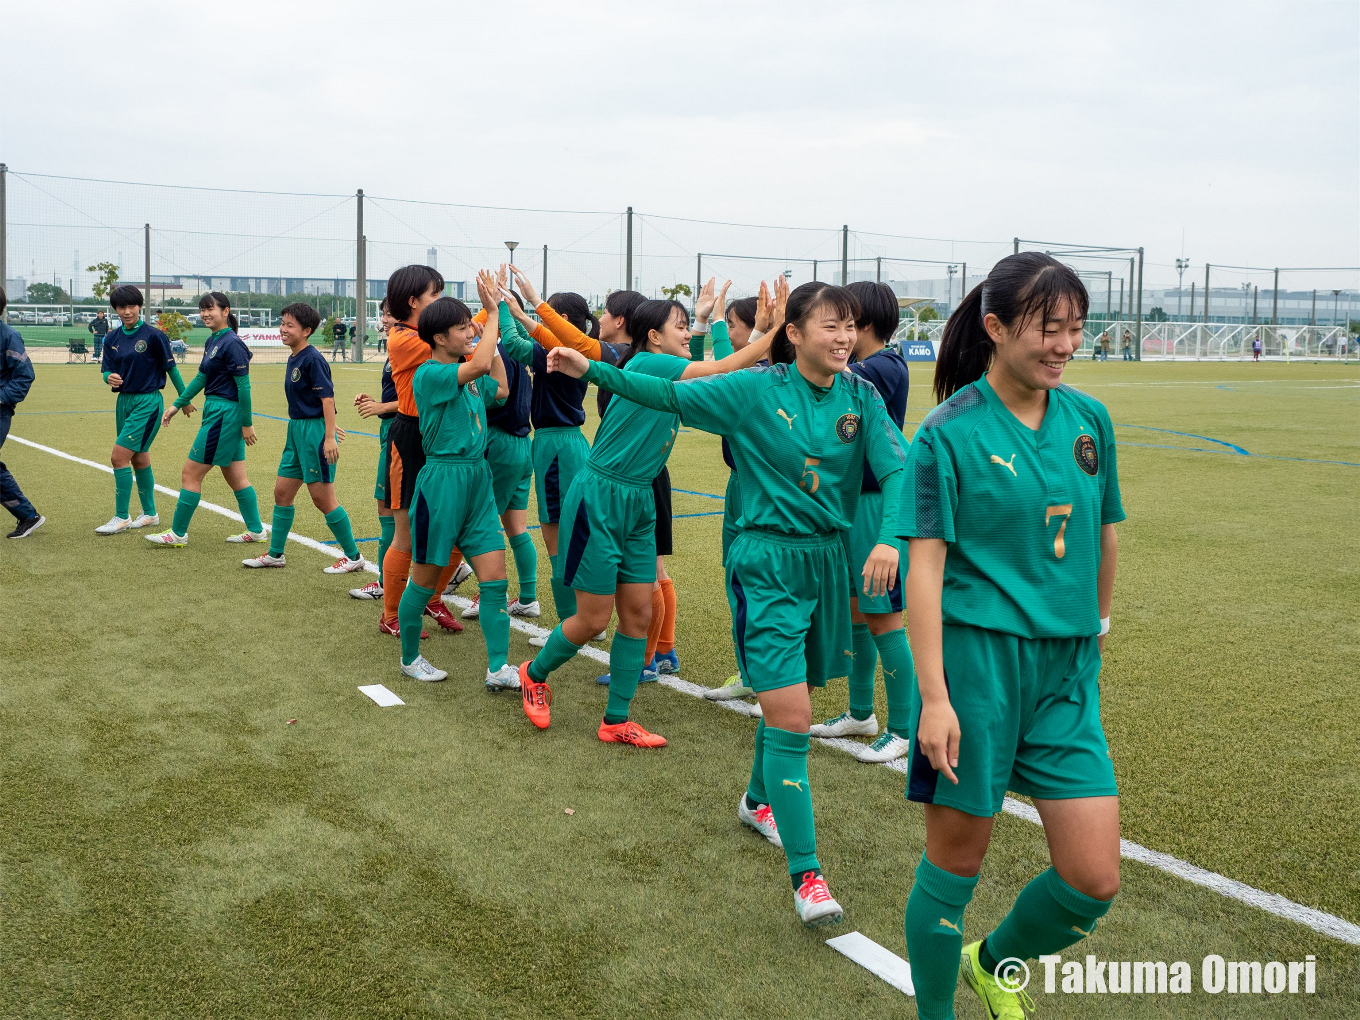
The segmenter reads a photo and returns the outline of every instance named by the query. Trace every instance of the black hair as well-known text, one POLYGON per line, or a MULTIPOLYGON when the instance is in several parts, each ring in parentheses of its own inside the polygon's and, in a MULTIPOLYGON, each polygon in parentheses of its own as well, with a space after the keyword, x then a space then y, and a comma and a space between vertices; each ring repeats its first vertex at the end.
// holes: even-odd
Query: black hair
POLYGON ((280 319, 284 315, 292 316, 301 328, 307 329, 309 336, 320 325, 321 319, 320 315, 314 307, 304 302, 294 302, 282 308, 280 312, 280 319))
POLYGON ((757 297, 748 297, 736 300, 730 303, 726 310, 725 317, 729 319, 737 318, 749 328, 754 329, 757 307, 757 297))
POLYGON ((644 295, 636 291, 628 290, 618 290, 610 293, 606 298, 605 309, 610 315, 627 321, 638 306, 647 300, 644 295))
POLYGON ((132 306, 143 307, 144 303, 142 292, 135 286, 126 284, 115 287, 111 292, 109 298, 109 305, 113 308, 132 306))
POLYGON ((796 325, 802 330, 814 311, 823 306, 829 306, 840 319, 857 319, 860 313, 859 305, 854 296, 848 289, 820 282, 809 282, 794 288, 788 298, 785 321, 776 333, 771 345, 770 360, 772 364, 792 364, 796 357, 796 349, 787 334, 789 325, 796 325))
POLYGON ((592 313, 584 297, 574 292, 558 292, 547 298, 547 304, 556 312, 583 333, 594 338, 598 338, 599 322, 592 313))
POLYGON ((379 309, 380 313, 384 310, 388 308, 388 302, 386 297, 381 299, 379 305, 379 309))
POLYGON ((197 307, 201 310, 214 307, 228 310, 228 328, 235 332, 239 327, 239 321, 236 315, 230 311, 231 305, 227 295, 218 291, 212 291, 202 295, 199 299, 197 307))
POLYGON ((408 265, 397 270, 389 277, 386 293, 389 311, 397 321, 404 322, 412 315, 411 301, 429 292, 434 285, 442 294, 445 284, 444 277, 433 267, 422 265, 408 265))
POLYGON ((0 281, 0 313, 3 313, 7 306, 8 302, 7 296, 3 286, 3 281, 0 281))
MULTIPOLYGON (((683 313, 688 324, 689 311, 683 304, 676 300, 644 299, 633 306, 626 316, 626 329, 630 339, 629 345, 617 362, 617 367, 622 369, 634 355, 646 350, 651 330, 662 331, 670 320, 677 308, 683 313)), ((603 417, 612 394, 601 388, 597 400, 598 413, 603 417)))
POLYGON ((995 353, 995 345, 984 325, 985 315, 994 314, 1011 332, 1019 332, 1036 317, 1044 324, 1064 305, 1070 305, 1084 320, 1089 308, 1089 295, 1074 270, 1049 255, 1037 252, 1021 252, 1004 258, 995 265, 984 280, 963 299, 946 323, 937 357, 933 391, 940 402, 985 374, 995 353))
POLYGON ((435 300, 420 313, 417 329, 421 338, 433 348, 435 335, 466 325, 473 317, 469 307, 459 299, 445 296, 435 300))
POLYGON ((871 328, 879 342, 888 343, 897 330, 900 319, 900 308, 896 293, 888 284, 868 281, 856 281, 845 287, 859 303, 860 311, 855 323, 857 330, 871 328))

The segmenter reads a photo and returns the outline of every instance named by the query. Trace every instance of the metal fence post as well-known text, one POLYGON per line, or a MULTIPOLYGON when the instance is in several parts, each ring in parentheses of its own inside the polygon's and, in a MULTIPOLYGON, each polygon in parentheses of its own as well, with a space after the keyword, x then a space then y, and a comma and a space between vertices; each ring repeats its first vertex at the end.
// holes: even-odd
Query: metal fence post
POLYGON ((366 311, 366 238, 364 232, 364 196, 363 189, 357 189, 356 196, 356 302, 355 336, 351 346, 351 361, 363 362, 363 349, 367 326, 366 311))
POLYGON ((841 287, 848 286, 848 225, 843 225, 842 232, 842 245, 841 262, 842 274, 841 287))
POLYGON ((882 281, 882 257, 876 257, 876 282, 881 283, 882 281))
POLYGON ((1277 266, 1274 271, 1274 280, 1272 294, 1272 316, 1271 321, 1272 325, 1278 325, 1278 300, 1279 278, 1279 269, 1277 266))
POLYGON ((8 171, 7 164, 0 163, 0 288, 7 287, 7 213, 6 198, 7 176, 8 171))
POLYGON ((1312 301, 1310 313, 1310 320, 1309 324, 1311 328, 1316 325, 1316 299, 1317 291, 1315 287, 1312 292, 1312 301))
POLYGON ((1139 246, 1137 255, 1138 267, 1138 288, 1136 318, 1136 335, 1137 339, 1135 355, 1137 360, 1141 361, 1143 339, 1142 328, 1142 311, 1143 289, 1144 285, 1143 276, 1144 249, 1139 246))
POLYGON ((964 261, 961 265, 961 290, 960 301, 967 296, 967 289, 966 285, 967 281, 967 265, 964 261))
POLYGON ((1206 326, 1210 323, 1211 289, 1210 288, 1210 265, 1206 261, 1205 274, 1205 303, 1204 322, 1206 326))
POLYGON ((702 253, 698 253, 696 257, 696 282, 693 297, 694 312, 697 320, 697 302, 702 285, 702 253))
POLYGON ((624 290, 630 290, 634 289, 633 270, 633 207, 628 206, 626 216, 627 221, 626 260, 626 276, 624 290))
POLYGON ((146 287, 146 318, 149 323, 152 303, 151 284, 151 269, 150 228, 148 222, 144 227, 144 264, 146 287))
POLYGON ((543 248, 542 283, 541 299, 546 300, 548 293, 548 271, 547 267, 548 259, 548 245, 544 243, 543 248))
POLYGON ((816 282, 818 279, 818 260, 812 260, 813 272, 813 282, 816 282))
POLYGON ((1018 237, 1014 238, 1013 250, 1013 254, 1019 254, 1019 244, 1020 242, 1018 237))
POLYGON ((1107 270, 1107 298, 1104 317, 1107 323, 1110 319, 1112 294, 1112 273, 1107 270))
POLYGON ((1195 312, 1195 283, 1192 279, 1192 283, 1190 299, 1190 307, 1187 322, 1194 322, 1195 312))

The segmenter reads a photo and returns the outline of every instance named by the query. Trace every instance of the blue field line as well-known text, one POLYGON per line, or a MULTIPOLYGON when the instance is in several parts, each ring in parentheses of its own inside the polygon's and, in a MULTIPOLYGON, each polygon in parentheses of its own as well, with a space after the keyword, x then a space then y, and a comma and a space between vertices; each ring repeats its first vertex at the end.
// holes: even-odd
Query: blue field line
POLYGON ((46 415, 98 414, 112 414, 116 412, 112 409, 106 410, 72 411, 22 412, 23 417, 46 415))
POLYGON ((694 495, 719 500, 725 502, 725 496, 690 490, 686 490, 673 487, 672 491, 681 493, 694 495))
POLYGON ((1250 452, 1243 448, 1230 442, 1206 436, 1162 428, 1120 423, 1114 423, 1116 428, 1128 428, 1148 430, 1194 438, 1228 447, 1238 454, 1245 456, 1251 456, 1250 452))

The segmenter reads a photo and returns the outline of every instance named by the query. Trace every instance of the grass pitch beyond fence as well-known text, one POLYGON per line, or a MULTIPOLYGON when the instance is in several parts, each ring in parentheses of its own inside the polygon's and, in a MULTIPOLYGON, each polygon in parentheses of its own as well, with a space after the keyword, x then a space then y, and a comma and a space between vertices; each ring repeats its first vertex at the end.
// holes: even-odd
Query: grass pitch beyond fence
MULTIPOLYGON (((554 677, 553 728, 534 731, 514 698, 485 693, 480 634, 433 635, 423 651, 452 675, 438 686, 399 680, 397 643, 376 633, 377 606, 345 597, 354 578, 323 576, 324 555, 290 543, 287 570, 246 572, 224 537, 241 526, 201 508, 185 550, 155 549, 135 535, 94 536, 113 511, 110 475, 9 441, 2 455, 49 522, 29 540, 0 544, 0 880, 3 890, 0 1017, 848 1017, 915 1015, 901 993, 825 947, 825 937, 856 929, 903 956, 902 910, 924 842, 920 808, 904 802, 902 775, 817 746, 810 760, 822 863, 848 917, 844 928, 814 934, 797 926, 782 855, 736 823, 735 804, 747 781, 753 721, 657 686, 641 687, 634 716, 672 741, 661 753, 600 745, 594 736, 605 698, 596 663, 579 657, 554 677), (381 681, 408 704, 378 710, 355 687, 381 681)), ((1360 695, 1360 368, 1331 365, 1119 364, 1073 364, 1067 379, 1105 401, 1116 424, 1127 522, 1120 526, 1120 569, 1101 691, 1128 839, 1305 905, 1360 922, 1360 745, 1353 706, 1360 695)), ((1360 994, 1360 949, 1138 864, 1125 861, 1121 896, 1095 934, 1064 958, 1191 961, 1196 992, 1181 996, 1050 996, 1032 984, 1042 1017, 1352 1017, 1360 994), (1200 989, 1200 961, 1212 952, 1231 960, 1317 960, 1317 995, 1209 995, 1200 989)), ((734 669, 718 561, 724 469, 716 437, 685 431, 671 460, 676 520, 680 676, 708 686, 734 669)), ((87 367, 42 364, 12 434, 102 464, 114 439, 112 396, 87 367)), ((1040 829, 1003 814, 964 929, 981 938, 1047 859, 1040 829)), ((372 495, 377 430, 342 406, 346 429, 337 487, 361 539, 377 535, 372 495)), ((266 517, 284 421, 280 366, 259 366, 253 376, 259 438, 247 462, 266 517)), ((175 489, 194 425, 176 418, 152 450, 159 481, 175 489)), ((339 400, 378 386, 377 363, 334 366, 339 400)), ((295 531, 325 539, 323 520, 300 493, 295 531)), ((928 411, 929 365, 918 368, 908 421, 928 411)), ((844 680, 818 694, 819 717, 845 707, 844 680)), ((219 474, 206 482, 204 500, 234 505, 219 474)), ((511 632, 512 662, 531 655, 523 634, 511 632)), ((543 624, 553 625, 541 543, 543 624)), ((983 1015, 967 991, 959 993, 959 1017, 983 1015)))

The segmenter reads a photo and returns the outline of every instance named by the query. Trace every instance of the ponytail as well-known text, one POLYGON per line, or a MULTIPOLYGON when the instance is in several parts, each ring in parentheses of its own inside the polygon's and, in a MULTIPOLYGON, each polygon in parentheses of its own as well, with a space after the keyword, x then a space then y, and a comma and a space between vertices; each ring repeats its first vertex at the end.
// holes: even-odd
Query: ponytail
POLYGON ((997 347, 985 327, 985 316, 993 313, 1011 333, 1019 333, 1034 318, 1045 324, 1063 307, 1084 320, 1089 308, 1089 294, 1073 270, 1048 254, 1036 252, 1022 252, 1003 258, 991 270, 985 280, 964 298, 947 321, 937 357, 934 385, 935 397, 941 402, 987 373, 997 347))
POLYGON ((229 312, 228 315, 228 328, 235 332, 239 329, 239 321, 235 313, 229 312))
POLYGON ((236 315, 231 312, 230 298, 224 293, 219 291, 211 291, 202 295, 198 302, 198 307, 201 311, 208 308, 215 307, 228 311, 228 328, 235 332, 239 327, 239 321, 236 315))
MULTIPOLYGON (((633 306, 626 317, 626 327, 630 340, 630 344, 615 366, 622 370, 633 356, 647 349, 650 331, 663 331, 677 307, 688 317, 688 311, 683 304, 673 300, 645 300, 633 306)), ((602 417, 613 394, 601 389, 597 401, 599 413, 602 417)))

